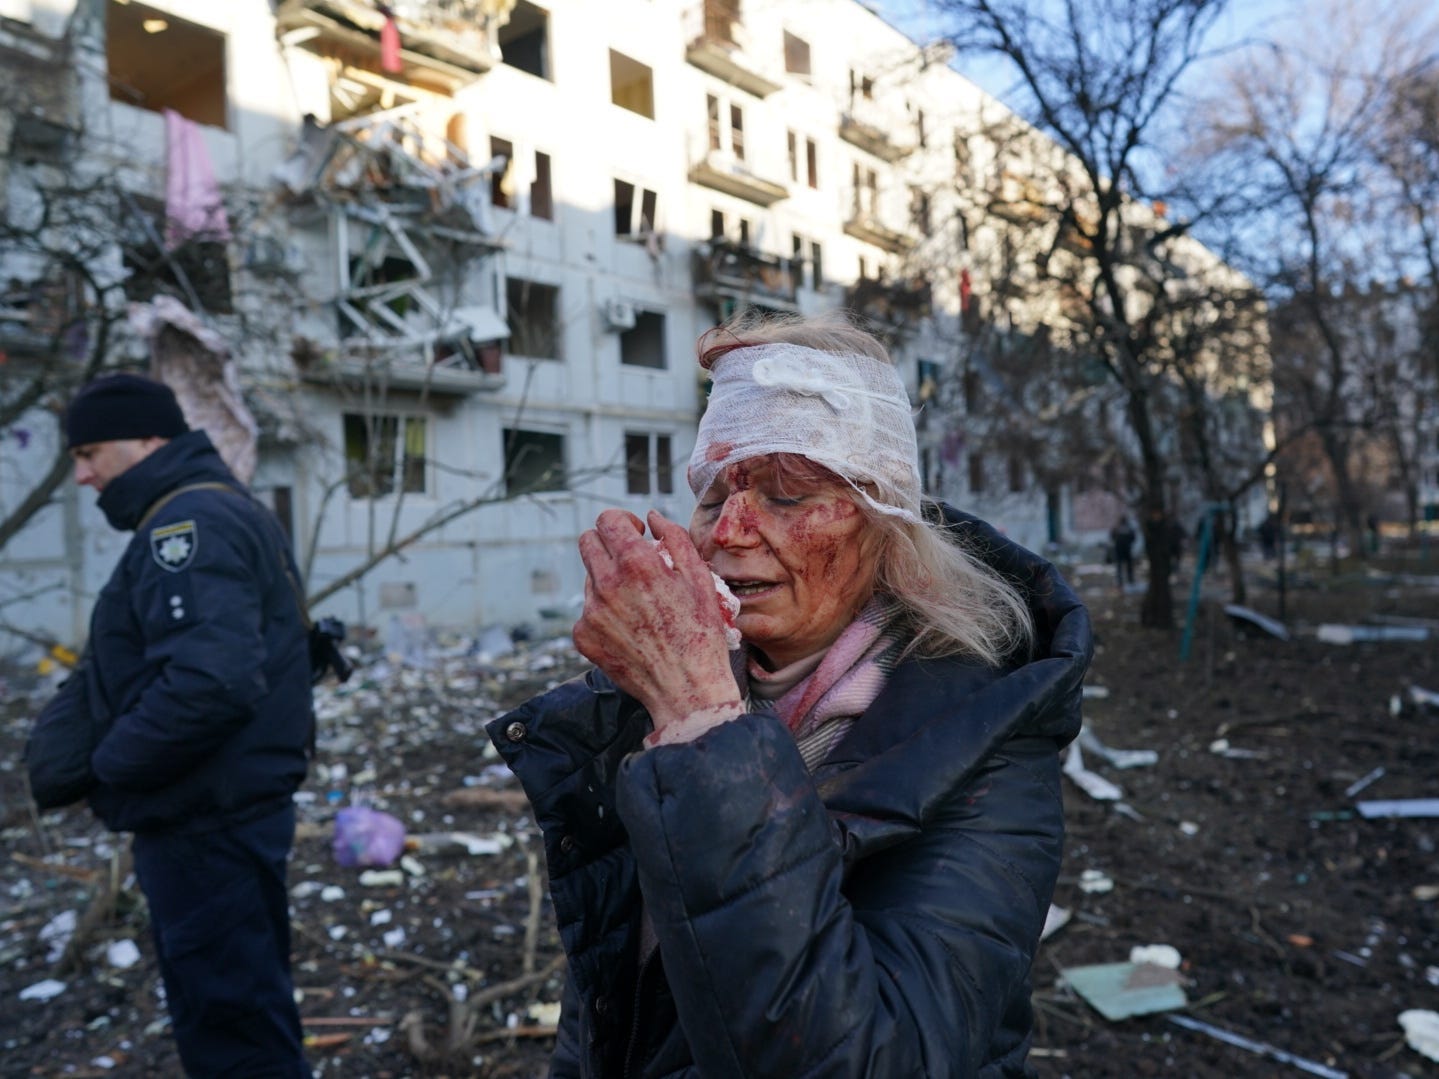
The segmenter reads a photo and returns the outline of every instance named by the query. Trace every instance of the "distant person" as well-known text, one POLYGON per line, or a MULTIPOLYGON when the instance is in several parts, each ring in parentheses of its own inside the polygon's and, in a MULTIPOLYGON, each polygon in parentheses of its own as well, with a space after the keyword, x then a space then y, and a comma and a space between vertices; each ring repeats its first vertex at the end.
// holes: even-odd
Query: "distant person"
POLYGON ((1277 556, 1280 533, 1278 516, 1272 513, 1265 516, 1258 529, 1262 556, 1266 561, 1273 561, 1277 556))
POLYGON ((551 1077, 757 1076, 770 1079, 1025 1076, 1032 1032, 1031 967, 1060 864, 1063 827, 1059 751, 1079 730, 1080 687, 1092 644, 1085 608, 1053 567, 971 516, 922 500, 910 399, 889 355, 875 337, 839 318, 738 320, 702 338, 700 362, 714 382, 687 473, 698 502, 687 529, 651 511, 646 523, 623 510, 605 510, 578 544, 588 575, 575 644, 597 667, 489 724, 490 736, 522 782, 544 832, 551 890, 569 961, 551 1077), (739 598, 738 641, 727 641, 714 574, 739 598))
POLYGON ((189 429, 173 392, 162 383, 128 373, 93 379, 69 405, 64 424, 77 483, 97 489, 97 504, 113 528, 134 534, 93 608, 88 642, 80 667, 38 718, 26 753, 34 798, 45 809, 87 797, 94 812, 111 830, 133 832, 134 869, 143 892, 180 1059, 187 1076, 309 1079, 291 974, 287 864, 295 829, 293 794, 305 776, 314 726, 308 634, 289 542, 274 514, 254 500, 221 460, 206 433, 189 429))
POLYGON ((1137 537, 1136 531, 1128 515, 1123 515, 1111 530, 1110 537, 1115 565, 1117 585, 1121 588, 1134 582, 1134 547, 1137 537))

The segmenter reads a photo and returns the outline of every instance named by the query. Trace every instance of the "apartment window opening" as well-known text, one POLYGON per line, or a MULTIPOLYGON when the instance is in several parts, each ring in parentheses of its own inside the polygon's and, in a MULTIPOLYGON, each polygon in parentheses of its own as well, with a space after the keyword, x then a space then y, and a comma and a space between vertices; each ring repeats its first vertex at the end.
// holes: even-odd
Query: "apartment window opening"
POLYGON ((649 67, 614 50, 610 50, 610 69, 613 104, 650 119, 654 119, 654 95, 652 71, 649 67))
POLYGON ((673 480, 672 440, 669 434, 627 432, 625 436, 626 486, 627 493, 632 495, 673 494, 673 480))
POLYGON ((968 456, 968 468, 969 490, 972 495, 982 493, 985 489, 985 471, 983 455, 971 452, 968 456))
POLYGON ((559 289, 555 286, 524 279, 511 277, 506 279, 506 296, 510 331, 509 350, 511 354, 542 359, 560 359, 559 308, 559 289))
POLYGON ((490 179, 491 197, 491 205, 502 208, 512 208, 513 204, 512 196, 514 192, 514 146, 511 141, 491 135, 490 142, 490 157, 504 156, 505 166, 491 175, 490 179))
POLYGON ((530 191, 530 211, 532 216, 546 220, 554 220, 553 191, 552 187, 550 155, 537 151, 535 155, 535 172, 530 191))
POLYGON ((549 46, 549 13, 527 0, 518 0, 504 26, 497 33, 503 63, 543 79, 551 81, 549 46))
POLYGON ((395 492, 422 494, 426 492, 427 422, 425 417, 346 413, 342 416, 347 488, 351 498, 370 499, 386 496, 395 492))
POLYGON ((634 328, 620 332, 621 364, 652 369, 664 369, 666 365, 665 315, 660 312, 637 310, 634 328))
POLYGON ((809 43, 788 31, 784 31, 783 38, 785 68, 787 73, 807 78, 811 75, 811 56, 809 43))
POLYGON ((539 492, 566 490, 565 444, 563 435, 533 430, 505 428, 503 432, 506 493, 510 497, 539 492))
POLYGON ((153 111, 171 109, 196 123, 226 129, 228 122, 226 87, 226 39, 222 34, 142 4, 111 0, 106 11, 106 58, 111 99, 153 111))

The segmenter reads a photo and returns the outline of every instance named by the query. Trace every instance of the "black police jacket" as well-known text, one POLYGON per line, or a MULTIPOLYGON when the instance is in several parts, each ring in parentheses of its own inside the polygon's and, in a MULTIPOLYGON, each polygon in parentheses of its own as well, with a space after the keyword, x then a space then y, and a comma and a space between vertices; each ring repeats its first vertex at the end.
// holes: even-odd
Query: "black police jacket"
POLYGON ((170 441, 107 484, 98 503, 112 527, 135 534, 93 607, 85 660, 77 674, 85 690, 71 693, 103 731, 90 759, 94 780, 87 797, 97 816, 115 831, 199 831, 236 823, 284 806, 305 776, 314 722, 307 635, 290 544, 271 511, 254 501, 226 467, 204 431, 192 431, 170 441), (222 484, 226 488, 180 491, 145 518, 168 494, 193 484, 222 484))
POLYGON ((787 730, 772 715, 745 714, 686 743, 638 751, 651 722, 641 707, 596 671, 556 688, 492 723, 488 733, 527 791, 542 830, 558 927, 570 963, 552 1076, 859 1077, 993 1077, 1026 1075, 1032 1022, 1030 968, 1060 866, 1063 828, 1059 751, 1079 730, 1081 684, 1092 650, 1088 613, 1054 569, 974 518, 944 510, 957 538, 1020 584, 1030 599, 1039 640, 1033 656, 996 671, 962 659, 909 659, 811 776, 787 730), (642 908, 659 947, 640 961, 642 908))

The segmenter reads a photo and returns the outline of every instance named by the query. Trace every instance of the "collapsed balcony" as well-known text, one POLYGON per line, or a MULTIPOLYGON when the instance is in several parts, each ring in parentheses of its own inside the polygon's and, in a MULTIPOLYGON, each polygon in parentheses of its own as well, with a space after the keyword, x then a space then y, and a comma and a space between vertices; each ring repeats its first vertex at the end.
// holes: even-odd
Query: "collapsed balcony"
POLYGON ((789 260, 758 252, 746 246, 721 239, 713 239, 694 248, 692 263, 696 297, 719 306, 726 301, 786 311, 797 311, 797 271, 789 260))
POLYGON ((921 276, 898 282, 862 277, 846 290, 845 303, 846 307, 885 327, 896 329, 912 326, 932 312, 932 285, 921 276))
POLYGON ((497 32, 509 13, 499 17, 485 12, 496 5, 473 0, 391 0, 389 17, 375 4, 361 0, 283 0, 276 13, 277 32, 283 41, 357 68, 383 72, 416 85, 450 94, 478 79, 497 63, 497 32))

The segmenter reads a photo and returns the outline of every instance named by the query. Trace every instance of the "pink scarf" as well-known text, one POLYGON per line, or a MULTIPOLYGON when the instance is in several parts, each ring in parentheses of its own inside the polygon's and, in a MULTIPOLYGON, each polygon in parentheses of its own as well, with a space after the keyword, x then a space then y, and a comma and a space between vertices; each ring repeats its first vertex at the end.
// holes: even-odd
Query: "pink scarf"
MULTIPOLYGON (((798 741, 804 741, 831 720, 858 717, 875 700, 895 667, 903 650, 899 604, 888 596, 875 595, 834 642, 815 671, 773 702, 772 708, 798 741)), ((750 657, 746 663, 748 680, 762 684, 765 674, 750 657)))

